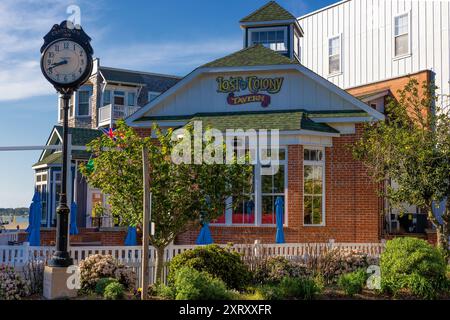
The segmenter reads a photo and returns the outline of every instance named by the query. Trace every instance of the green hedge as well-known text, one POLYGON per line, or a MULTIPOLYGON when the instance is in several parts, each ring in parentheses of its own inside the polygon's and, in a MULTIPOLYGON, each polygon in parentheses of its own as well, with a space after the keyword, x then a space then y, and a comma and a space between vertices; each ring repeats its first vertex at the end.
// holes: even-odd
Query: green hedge
POLYGON ((381 285, 384 292, 390 293, 396 295, 405 291, 420 298, 431 299, 435 298, 444 288, 447 264, 442 251, 434 247, 425 241, 420 239, 406 237, 404 238, 397 238, 387 242, 385 251, 382 254, 380 259, 381 275, 381 285))
POLYGON ((226 284, 228 288, 241 289, 248 285, 251 278, 251 274, 238 253, 232 252, 225 248, 215 245, 208 245, 210 246, 198 247, 192 250, 186 251, 174 257, 169 265, 169 270, 168 281, 169 285, 173 285, 177 271, 184 267, 189 267, 199 271, 204 271, 215 277, 219 278, 226 284))

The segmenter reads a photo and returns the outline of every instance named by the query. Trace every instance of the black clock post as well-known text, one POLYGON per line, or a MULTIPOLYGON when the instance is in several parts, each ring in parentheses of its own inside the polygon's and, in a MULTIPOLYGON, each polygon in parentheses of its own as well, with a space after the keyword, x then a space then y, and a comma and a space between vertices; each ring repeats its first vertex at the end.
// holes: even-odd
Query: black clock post
POLYGON ((76 288, 69 288, 67 269, 73 262, 68 251, 69 224, 70 210, 67 197, 68 171, 69 167, 68 158, 68 120, 69 102, 72 96, 82 84, 88 80, 92 72, 93 64, 92 60, 93 50, 90 44, 91 39, 80 26, 73 26, 71 22, 64 21, 58 25, 56 23, 44 38, 44 43, 41 49, 41 70, 46 79, 52 84, 61 96, 63 103, 62 113, 63 111, 62 164, 62 184, 59 205, 57 209, 56 249, 46 268, 44 275, 44 297, 49 298, 57 298, 72 295, 76 288))

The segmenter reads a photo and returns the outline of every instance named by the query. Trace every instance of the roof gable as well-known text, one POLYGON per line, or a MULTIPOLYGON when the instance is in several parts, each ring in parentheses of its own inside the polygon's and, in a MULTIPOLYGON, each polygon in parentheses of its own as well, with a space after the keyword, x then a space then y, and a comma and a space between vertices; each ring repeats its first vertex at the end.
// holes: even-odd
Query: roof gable
POLYGON ((241 50, 224 57, 203 65, 203 67, 233 67, 256 66, 282 65, 293 64, 299 64, 298 60, 294 59, 290 59, 262 45, 258 44, 241 50))
POLYGON ((239 21, 242 23, 251 22, 274 21, 295 20, 296 18, 288 11, 282 7, 275 1, 270 1, 262 7, 239 21))

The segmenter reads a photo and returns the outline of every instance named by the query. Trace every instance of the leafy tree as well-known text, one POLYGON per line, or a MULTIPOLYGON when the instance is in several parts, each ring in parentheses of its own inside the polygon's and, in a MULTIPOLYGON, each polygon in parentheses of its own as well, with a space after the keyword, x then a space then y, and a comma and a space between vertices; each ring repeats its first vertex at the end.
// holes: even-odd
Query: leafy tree
POLYGON ((399 90, 399 100, 391 99, 386 109, 387 120, 383 122, 371 123, 366 126, 361 139, 354 146, 353 153, 356 158, 363 161, 377 182, 388 182, 395 181, 396 187, 389 183, 383 193, 387 198, 392 206, 403 209, 405 204, 415 205, 427 211, 429 219, 437 229, 439 245, 448 251, 448 243, 450 227, 450 201, 447 201, 446 207, 442 216, 443 223, 439 223, 438 219, 433 213, 433 203, 441 203, 445 198, 450 199, 450 118, 448 112, 438 105, 434 85, 423 84, 421 89, 416 79, 411 79, 404 89, 399 90))
MULTIPOLYGON (((121 225, 141 226, 143 214, 143 191, 142 150, 145 145, 148 149, 150 181, 152 196, 152 214, 151 219, 155 224, 155 235, 150 236, 149 242, 157 250, 156 279, 160 280, 162 275, 165 248, 181 233, 185 231, 197 221, 209 221, 222 215, 226 209, 227 198, 233 197, 239 201, 244 199, 244 190, 250 190, 252 170, 248 164, 239 164, 235 156, 231 164, 209 164, 202 162, 198 164, 176 163, 172 160, 171 154, 180 151, 180 143, 185 143, 184 157, 194 157, 194 142, 186 138, 193 135, 193 126, 187 126, 182 141, 172 138, 173 129, 169 129, 165 134, 155 125, 153 129, 157 139, 139 137, 133 129, 120 120, 117 124, 114 140, 105 135, 91 142, 88 146, 93 155, 93 162, 81 166, 80 170, 91 186, 101 189, 103 193, 108 195, 107 200, 113 216, 119 219, 121 225)), ((225 144, 215 140, 212 136, 203 141, 203 149, 216 143, 218 147, 214 150, 226 153, 225 144)), ((243 160, 249 160, 247 154, 243 160)))

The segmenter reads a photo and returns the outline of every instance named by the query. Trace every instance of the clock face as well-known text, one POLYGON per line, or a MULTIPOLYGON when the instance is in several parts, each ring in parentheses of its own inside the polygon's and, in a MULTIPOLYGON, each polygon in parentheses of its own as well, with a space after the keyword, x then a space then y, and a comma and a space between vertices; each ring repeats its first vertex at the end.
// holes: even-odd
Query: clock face
POLYGON ((70 40, 59 40, 61 41, 56 41, 46 48, 43 57, 42 64, 42 68, 48 78, 58 84, 64 85, 74 83, 84 76, 89 64, 90 58, 86 53, 82 46, 75 42, 70 40))

